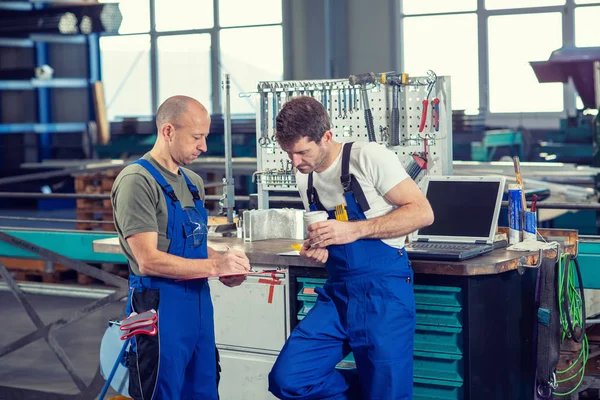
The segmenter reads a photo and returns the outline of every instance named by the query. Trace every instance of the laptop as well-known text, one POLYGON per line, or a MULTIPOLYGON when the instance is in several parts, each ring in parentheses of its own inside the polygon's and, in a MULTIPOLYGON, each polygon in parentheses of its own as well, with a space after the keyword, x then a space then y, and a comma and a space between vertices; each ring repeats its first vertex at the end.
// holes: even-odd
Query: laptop
POLYGON ((420 259, 458 261, 469 259, 493 250, 495 237, 504 189, 505 178, 500 176, 483 177, 471 176, 430 176, 426 181, 425 194, 431 205, 434 213, 434 224, 416 231, 413 242, 404 246, 410 259, 420 259))

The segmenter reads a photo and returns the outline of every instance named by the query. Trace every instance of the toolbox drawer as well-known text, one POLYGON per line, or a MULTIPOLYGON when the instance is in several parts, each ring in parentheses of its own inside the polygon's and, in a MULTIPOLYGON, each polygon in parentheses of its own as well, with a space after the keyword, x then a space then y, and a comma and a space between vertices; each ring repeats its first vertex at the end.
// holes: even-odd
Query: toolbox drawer
POLYGON ((449 327, 462 328, 463 317, 462 308, 458 307, 451 307, 416 304, 416 316, 417 324, 420 325, 442 326, 449 327))
POLYGON ((298 320, 302 320, 314 306, 315 302, 306 301, 302 301, 297 316, 298 320))
POLYGON ((438 326, 418 325, 417 324, 415 333, 414 346, 414 351, 420 351, 451 354, 462 355, 463 341, 462 328, 438 326))
POLYGON ((414 285, 415 300, 416 304, 425 305, 451 306, 458 307, 462 307, 462 292, 461 288, 455 287, 434 286, 426 285, 414 285))
POLYGON ((242 285, 232 288, 227 287, 217 280, 209 281, 214 308, 215 334, 217 344, 221 345, 260 349, 275 351, 280 351, 284 344, 287 337, 286 309, 287 305, 287 286, 285 282, 285 274, 276 274, 281 284, 272 286, 268 284, 259 282, 260 279, 272 279, 270 274, 263 275, 250 275, 242 285), (271 303, 269 303, 269 292, 273 290, 271 303))
POLYGON ((457 382, 441 381, 432 379, 414 378, 413 395, 413 400, 460 400, 464 398, 462 383, 457 382))
POLYGON ((414 367, 414 377, 418 378, 433 379, 447 381, 463 382, 463 361, 461 355, 456 355, 424 352, 420 351, 414 351, 413 355, 414 367))

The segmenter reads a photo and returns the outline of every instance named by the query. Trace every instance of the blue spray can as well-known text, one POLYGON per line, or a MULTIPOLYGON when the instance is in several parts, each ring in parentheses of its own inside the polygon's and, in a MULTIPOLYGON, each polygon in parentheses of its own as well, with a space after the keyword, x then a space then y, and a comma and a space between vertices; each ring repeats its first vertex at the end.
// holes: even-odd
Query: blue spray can
POLYGON ((536 236, 537 228, 537 217, 536 212, 530 211, 525 211, 525 223, 523 235, 523 240, 537 240, 537 234, 536 236))
POLYGON ((517 184, 510 184, 508 187, 508 212, 509 234, 509 244, 514 244, 522 241, 523 219, 522 188, 517 184))

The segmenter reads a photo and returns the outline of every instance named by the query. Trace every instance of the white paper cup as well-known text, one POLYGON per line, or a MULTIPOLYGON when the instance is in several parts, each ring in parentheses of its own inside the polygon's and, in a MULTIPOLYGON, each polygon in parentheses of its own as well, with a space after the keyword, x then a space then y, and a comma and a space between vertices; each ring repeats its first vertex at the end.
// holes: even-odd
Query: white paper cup
POLYGON ((328 215, 326 211, 314 211, 310 212, 305 212, 304 217, 304 221, 305 229, 306 229, 311 225, 314 223, 327 220, 328 219, 328 215))

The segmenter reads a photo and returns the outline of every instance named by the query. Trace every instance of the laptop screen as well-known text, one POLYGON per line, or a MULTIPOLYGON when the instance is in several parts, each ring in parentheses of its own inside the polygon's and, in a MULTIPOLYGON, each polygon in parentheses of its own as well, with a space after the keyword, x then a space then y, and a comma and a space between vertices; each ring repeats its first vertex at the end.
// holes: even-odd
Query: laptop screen
POLYGON ((441 181, 431 180, 428 184, 426 196, 432 207, 435 219, 433 224, 419 230, 418 236, 472 237, 486 239, 490 236, 490 231, 494 223, 496 204, 500 187, 501 182, 447 180, 441 181))

